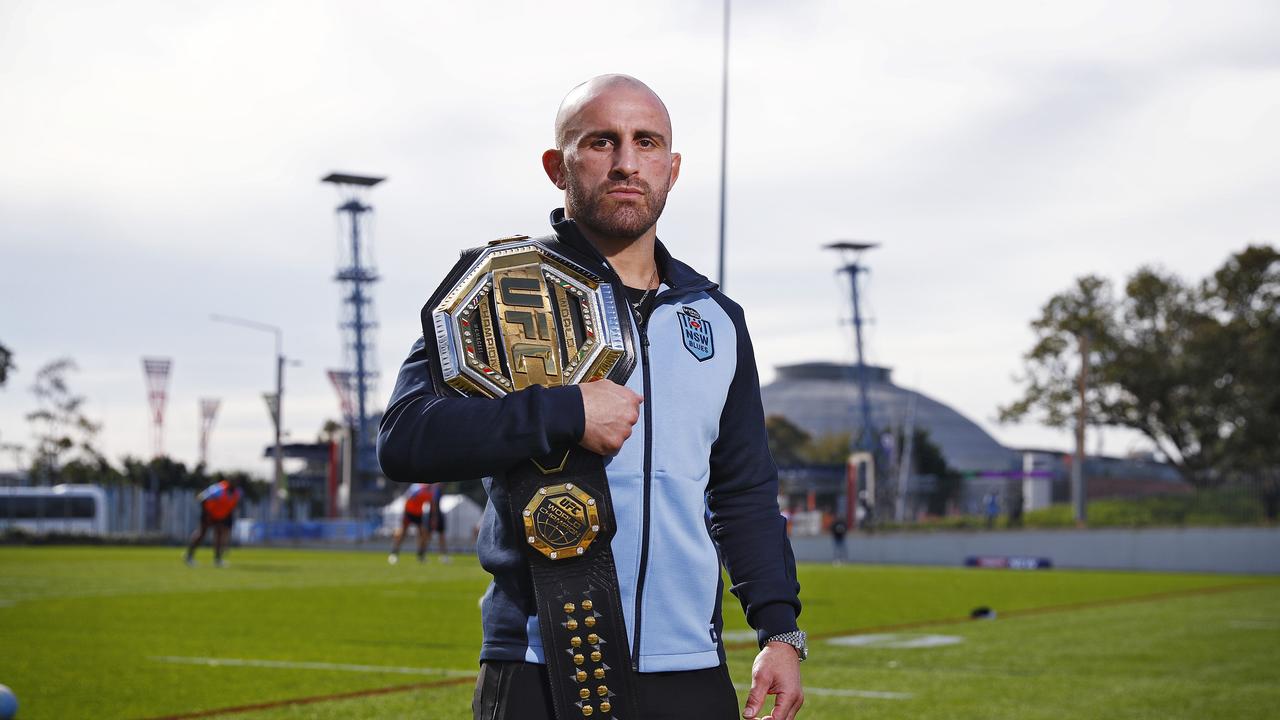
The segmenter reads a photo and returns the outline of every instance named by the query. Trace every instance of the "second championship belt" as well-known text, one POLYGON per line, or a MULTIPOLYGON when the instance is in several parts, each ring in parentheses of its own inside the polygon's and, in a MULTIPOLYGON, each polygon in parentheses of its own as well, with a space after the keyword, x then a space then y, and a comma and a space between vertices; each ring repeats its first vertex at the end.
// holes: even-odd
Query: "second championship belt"
MULTIPOLYGON (((630 316, 625 299, 579 252, 554 239, 517 236, 466 251, 422 312, 424 333, 439 375, 435 379, 463 395, 495 398, 535 385, 555 387, 607 378, 622 385, 636 365, 630 316)), ((611 720, 640 720, 616 569, 610 543, 616 528, 603 457, 575 444, 512 467, 505 475, 511 520, 523 531, 555 711, 559 720, 593 717, 611 720)))

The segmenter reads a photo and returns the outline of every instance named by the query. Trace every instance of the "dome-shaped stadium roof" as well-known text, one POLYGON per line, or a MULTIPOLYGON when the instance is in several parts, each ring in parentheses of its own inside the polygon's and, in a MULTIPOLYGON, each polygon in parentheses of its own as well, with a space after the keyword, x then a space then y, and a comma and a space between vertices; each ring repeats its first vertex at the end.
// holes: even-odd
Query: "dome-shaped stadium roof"
MULTIPOLYGON (((958 470, 1009 470, 1018 466, 1017 454, 1005 448, 976 424, 953 409, 920 393, 893 385, 889 367, 867 366, 872 424, 879 429, 904 426, 911 396, 916 396, 915 426, 928 430, 931 438, 941 449, 949 464, 958 470)), ((816 438, 831 434, 860 432, 861 427, 856 366, 825 362, 812 362, 778 367, 775 381, 761 388, 765 415, 781 415, 816 438)))

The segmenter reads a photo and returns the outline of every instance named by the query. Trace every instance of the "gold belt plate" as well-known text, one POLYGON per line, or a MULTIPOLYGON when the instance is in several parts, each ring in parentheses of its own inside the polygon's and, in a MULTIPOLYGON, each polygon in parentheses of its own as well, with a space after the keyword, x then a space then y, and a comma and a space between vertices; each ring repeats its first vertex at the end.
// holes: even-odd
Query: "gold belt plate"
POLYGON ((572 483, 543 486, 538 490, 522 512, 523 522, 528 544, 552 560, 561 560, 584 555, 600 531, 600 519, 596 499, 582 488, 572 483))
POLYGON ((443 380, 464 394, 497 397, 535 385, 555 387, 604 378, 626 353, 613 288, 599 275, 536 239, 517 237, 486 246, 467 271, 432 311, 443 380))

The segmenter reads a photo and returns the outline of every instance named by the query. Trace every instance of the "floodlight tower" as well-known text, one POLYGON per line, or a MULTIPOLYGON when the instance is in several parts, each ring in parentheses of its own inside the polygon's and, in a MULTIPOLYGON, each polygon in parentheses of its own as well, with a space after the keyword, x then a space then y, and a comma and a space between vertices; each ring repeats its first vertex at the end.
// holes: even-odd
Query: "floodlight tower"
MULTIPOLYGON (((864 251, 877 247, 877 243, 852 240, 828 243, 824 248, 840 252, 842 265, 836 271, 849 274, 850 281, 855 334, 856 368, 862 429, 857 438, 851 438, 851 457, 875 457, 875 442, 872 429, 867 367, 865 362, 862 333, 863 318, 861 314, 858 275, 868 271, 861 259, 864 251)), ((846 502, 846 513, 850 527, 854 527, 857 491, 850 476, 846 502)), ((867 497, 868 502, 873 508, 875 503, 874 497, 867 497)))
POLYGON ((850 278, 855 338, 857 376, 860 398, 860 409, 862 417, 862 429, 853 449, 874 451, 874 439, 872 433, 870 404, 867 383, 867 370, 864 358, 862 331, 863 320, 860 309, 858 275, 868 271, 861 259, 863 253, 867 250, 877 247, 878 243, 855 241, 837 241, 824 246, 840 253, 842 265, 837 271, 847 273, 850 278))
POLYGON ((332 173, 321 180, 338 188, 342 202, 336 209, 340 223, 347 231, 350 240, 349 253, 345 247, 334 279, 344 286, 344 317, 341 324, 355 398, 355 449, 356 467, 362 470, 376 470, 369 424, 368 395, 372 392, 377 375, 373 358, 373 331, 376 326, 373 316, 371 285, 379 280, 374 264, 370 237, 364 224, 373 208, 360 200, 369 189, 383 182, 385 178, 339 173, 332 173))
POLYGON ((167 391, 172 365, 172 360, 168 358, 153 358, 143 358, 142 362, 147 383, 147 395, 151 413, 153 448, 153 457, 158 458, 164 456, 163 441, 163 434, 164 416, 167 399, 167 391))
POLYGON ((199 400, 200 416, 199 457, 199 465, 207 467, 208 457, 208 447, 209 439, 220 403, 220 399, 212 398, 203 398, 199 400))

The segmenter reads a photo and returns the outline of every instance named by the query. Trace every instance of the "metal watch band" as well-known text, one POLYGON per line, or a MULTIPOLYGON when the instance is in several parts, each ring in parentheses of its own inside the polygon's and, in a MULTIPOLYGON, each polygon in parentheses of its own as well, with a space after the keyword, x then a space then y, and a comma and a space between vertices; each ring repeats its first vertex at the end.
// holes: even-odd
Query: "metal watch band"
POLYGON ((766 644, 769 642, 781 642, 790 645, 796 649, 801 661, 807 660, 807 634, 803 631, 797 630, 771 636, 766 639, 766 644))

